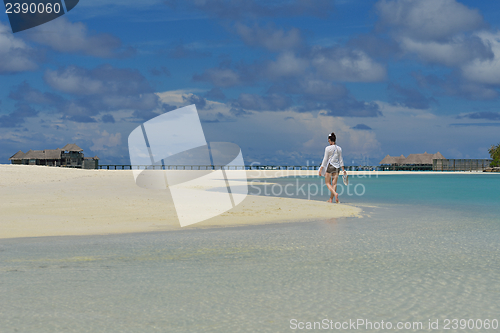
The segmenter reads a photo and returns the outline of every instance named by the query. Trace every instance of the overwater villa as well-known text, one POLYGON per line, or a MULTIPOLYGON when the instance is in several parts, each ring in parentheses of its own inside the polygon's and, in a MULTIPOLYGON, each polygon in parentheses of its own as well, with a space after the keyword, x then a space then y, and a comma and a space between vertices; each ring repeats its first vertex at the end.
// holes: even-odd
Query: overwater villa
POLYGON ((378 164, 384 165, 399 166, 432 166, 435 159, 442 160, 446 159, 439 151, 435 154, 429 154, 426 152, 422 154, 410 154, 407 158, 403 155, 395 157, 388 155, 378 164))
POLYGON ((77 168, 88 169, 98 169, 98 157, 84 157, 83 149, 74 144, 68 144, 62 148, 42 150, 30 150, 25 153, 19 151, 11 157, 9 159, 12 164, 25 165, 33 165, 48 166, 77 168))

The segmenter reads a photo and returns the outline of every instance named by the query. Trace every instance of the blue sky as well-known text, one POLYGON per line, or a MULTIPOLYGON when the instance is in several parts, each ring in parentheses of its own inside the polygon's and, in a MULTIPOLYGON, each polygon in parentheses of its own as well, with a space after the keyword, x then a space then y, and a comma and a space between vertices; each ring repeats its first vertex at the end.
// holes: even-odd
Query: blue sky
POLYGON ((144 121, 179 107, 196 103, 208 141, 232 142, 241 146, 246 163, 306 165, 320 164, 329 132, 336 131, 346 164, 377 164, 385 156, 439 151, 447 158, 488 158, 487 147, 500 142, 499 88, 500 84, 500 35, 499 24, 500 5, 497 1, 409 0, 351 1, 303 0, 257 1, 247 0, 98 0, 82 0, 71 12, 51 22, 13 35, 5 13, 0 18, 0 163, 8 163, 8 158, 19 150, 59 148, 68 143, 78 143, 88 156, 99 155, 101 164, 129 164, 127 138, 131 131, 144 121))

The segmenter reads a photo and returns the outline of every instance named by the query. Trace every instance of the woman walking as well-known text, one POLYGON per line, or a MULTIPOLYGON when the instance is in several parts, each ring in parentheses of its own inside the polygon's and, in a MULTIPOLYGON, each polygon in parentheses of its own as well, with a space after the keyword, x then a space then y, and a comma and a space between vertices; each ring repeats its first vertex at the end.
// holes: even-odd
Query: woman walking
POLYGON ((337 204, 339 203, 338 194, 336 191, 339 174, 341 168, 345 176, 347 173, 344 169, 344 165, 342 155, 342 148, 336 145, 336 135, 332 132, 328 137, 329 146, 326 147, 323 161, 319 170, 319 176, 325 176, 325 182, 327 186, 331 193, 330 197, 328 202, 332 203, 334 197, 337 204))

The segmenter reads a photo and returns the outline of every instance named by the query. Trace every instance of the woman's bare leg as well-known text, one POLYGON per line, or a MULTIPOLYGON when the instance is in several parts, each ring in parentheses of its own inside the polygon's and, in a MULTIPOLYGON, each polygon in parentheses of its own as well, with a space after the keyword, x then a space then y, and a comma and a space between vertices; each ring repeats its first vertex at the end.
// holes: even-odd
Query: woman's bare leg
POLYGON ((334 194, 336 203, 339 203, 338 194, 336 191, 337 187, 337 183, 339 175, 338 171, 337 173, 334 174, 333 179, 333 186, 332 186, 334 190, 334 194))
MULTIPOLYGON (((332 203, 333 201, 333 199, 336 194, 335 189, 331 184, 331 180, 332 178, 330 173, 326 173, 325 176, 325 183, 329 190, 330 190, 331 194, 329 199, 328 202, 332 203)), ((337 196, 338 198, 338 195, 337 196)))

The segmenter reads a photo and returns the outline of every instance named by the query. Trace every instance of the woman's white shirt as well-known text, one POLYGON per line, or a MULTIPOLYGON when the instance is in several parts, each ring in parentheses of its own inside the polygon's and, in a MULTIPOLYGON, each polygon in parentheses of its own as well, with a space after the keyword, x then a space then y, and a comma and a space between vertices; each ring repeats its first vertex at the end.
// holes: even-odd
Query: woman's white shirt
POLYGON ((337 168, 341 168, 341 166, 344 166, 342 155, 342 148, 336 145, 330 145, 325 148, 325 151, 324 158, 321 165, 322 169, 322 175, 324 176, 326 173, 327 168, 328 164, 330 164, 335 167, 337 168))

